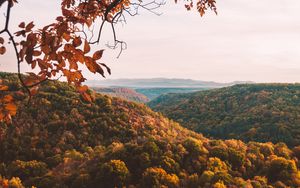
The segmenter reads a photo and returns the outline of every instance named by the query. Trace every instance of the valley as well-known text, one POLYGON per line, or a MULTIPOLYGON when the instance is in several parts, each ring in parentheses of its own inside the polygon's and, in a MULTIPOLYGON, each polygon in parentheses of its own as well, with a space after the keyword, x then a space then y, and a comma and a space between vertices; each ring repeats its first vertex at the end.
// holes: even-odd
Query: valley
MULTIPOLYGON (((0 183, 7 185, 21 188, 34 186, 43 188, 62 187, 80 188, 85 187, 172 187, 186 187, 190 188, 199 187, 209 188, 214 187, 300 187, 300 180, 298 162, 300 151, 300 147, 289 147, 283 143, 266 143, 252 142, 246 143, 240 140, 231 139, 227 140, 211 139, 182 127, 181 125, 150 109, 146 105, 100 94, 95 94, 94 102, 90 103, 84 100, 74 88, 62 82, 50 81, 42 84, 39 92, 32 99, 28 107, 22 95, 18 111, 11 124, 1 123, 0 130, 0 183)), ((9 87, 12 92, 20 86, 18 82, 17 75, 2 73, 1 78, 9 87)))

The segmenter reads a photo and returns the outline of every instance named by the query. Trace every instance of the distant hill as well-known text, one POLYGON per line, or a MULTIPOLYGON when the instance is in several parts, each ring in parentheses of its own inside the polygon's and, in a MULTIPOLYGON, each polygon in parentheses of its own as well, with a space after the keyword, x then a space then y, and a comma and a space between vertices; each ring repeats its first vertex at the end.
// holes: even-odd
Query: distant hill
POLYGON ((98 86, 105 87, 117 87, 138 88, 215 88, 233 85, 243 83, 252 83, 250 82, 239 82, 239 81, 228 83, 220 83, 209 81, 203 81, 188 79, 178 79, 158 78, 152 78, 148 79, 116 79, 94 80, 90 80, 86 81, 86 84, 93 87, 100 87, 98 86))
POLYGON ((273 142, 284 142, 291 146, 300 144, 300 84, 247 84, 245 85, 237 85, 230 87, 186 94, 172 94, 164 95, 150 102, 149 106, 156 111, 161 112, 168 117, 180 123, 190 129, 208 136, 216 138, 227 139, 234 138, 246 141, 273 142))
MULTIPOLYGON (((144 105, 97 94, 93 103, 84 102, 76 90, 65 83, 52 81, 42 83, 40 92, 33 97, 29 106, 26 100, 20 103, 18 112, 11 124, 0 123, 0 187, 15 188, 34 187, 49 188, 104 188, 125 187, 150 188, 154 187, 187 188, 201 187, 205 188, 222 187, 300 187, 299 171, 296 164, 300 158, 300 148, 289 149, 285 144, 258 143, 254 142, 247 144, 237 140, 209 140, 201 135, 183 128, 178 124, 153 111, 144 105)), ((13 90, 19 87, 16 75, 0 73, 0 79, 13 90)))
POLYGON ((155 98, 160 96, 160 95, 172 93, 187 93, 199 91, 204 90, 210 89, 208 88, 136 88, 135 91, 142 94, 146 96, 151 100, 155 99, 155 98))
POLYGON ((148 97, 140 93, 139 93, 132 89, 128 88, 107 88, 97 87, 93 87, 92 89, 99 93, 100 93, 114 97, 119 97, 127 100, 136 102, 145 103, 150 101, 148 97))
MULTIPOLYGON (((157 78, 150 79, 122 79, 108 80, 110 79, 104 80, 90 80, 85 83, 91 87, 98 88, 123 88, 134 89, 136 92, 144 95, 151 100, 163 94, 172 93, 186 93, 204 90, 215 88, 219 88, 233 85, 243 83, 252 83, 248 82, 239 81, 227 83, 220 83, 208 81, 203 81, 188 79, 179 79, 157 78)), ((123 97, 129 99, 130 95, 129 93, 134 93, 132 92, 127 92, 125 89, 123 95, 121 90, 119 90, 115 92, 108 92, 111 94, 115 93, 119 93, 117 96, 125 95, 123 97)), ((136 98, 134 97, 139 94, 134 94, 131 98, 136 98)))

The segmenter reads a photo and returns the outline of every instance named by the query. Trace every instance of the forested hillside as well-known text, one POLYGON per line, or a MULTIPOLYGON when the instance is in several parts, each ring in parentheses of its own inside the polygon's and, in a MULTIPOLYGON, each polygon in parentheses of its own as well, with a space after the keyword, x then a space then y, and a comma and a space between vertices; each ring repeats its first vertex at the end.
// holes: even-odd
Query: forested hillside
POLYGON ((245 141, 272 142, 284 142, 291 146, 300 145, 300 84, 247 84, 223 88, 186 94, 171 94, 162 96, 150 102, 149 106, 156 111, 160 111, 165 115, 170 118, 177 121, 188 128, 204 134, 215 138, 228 139, 232 138, 241 139, 245 141))
POLYGON ((92 87, 92 89, 99 93, 108 95, 114 97, 119 97, 123 99, 125 99, 131 101, 143 103, 149 102, 149 98, 146 96, 142 94, 137 92, 133 89, 127 88, 118 88, 120 87, 114 88, 110 88, 96 87, 92 87))
MULTIPOLYGON (((283 143, 276 144, 251 142, 247 144, 237 140, 209 140, 199 134, 190 131, 152 111, 144 105, 96 94, 94 103, 87 103, 82 100, 73 88, 62 82, 45 82, 41 87, 41 91, 33 97, 29 104, 25 101, 21 104, 17 114, 13 119, 12 124, 0 124, 0 187, 11 187, 18 188, 34 186, 44 188, 66 187, 75 188, 140 187, 144 188, 151 187, 205 187, 210 188, 237 187, 300 187, 300 177, 298 159, 300 155, 300 147, 290 149, 283 143)), ((11 90, 18 87, 16 75, 1 74, 1 79, 9 85, 11 90)))

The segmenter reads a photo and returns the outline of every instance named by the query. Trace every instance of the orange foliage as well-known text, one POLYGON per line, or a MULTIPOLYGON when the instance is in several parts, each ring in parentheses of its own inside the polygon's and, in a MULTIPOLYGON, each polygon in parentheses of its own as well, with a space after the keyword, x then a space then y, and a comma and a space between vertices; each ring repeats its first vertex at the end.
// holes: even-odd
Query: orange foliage
MULTIPOLYGON (((83 65, 91 72, 95 74, 97 73, 105 77, 105 72, 111 73, 109 68, 103 63, 99 62, 103 54, 103 49, 92 54, 90 44, 99 43, 100 36, 94 43, 89 39, 85 31, 87 29, 92 30, 95 22, 100 19, 102 23, 107 22, 113 25, 116 17, 123 13, 124 9, 128 12, 130 6, 143 5, 135 3, 132 3, 128 0, 106 0, 102 1, 92 0, 61 0, 61 8, 62 16, 58 16, 54 22, 39 29, 35 28, 34 22, 27 23, 23 22, 19 24, 20 30, 12 34, 8 28, 9 16, 10 10, 17 1, 15 0, 3 0, 0 6, 3 6, 7 2, 8 10, 7 8, 6 26, 0 33, 1 34, 6 32, 10 37, 9 40, 14 45, 17 58, 18 66, 19 78, 23 86, 31 96, 37 92, 37 85, 43 81, 56 78, 60 75, 66 78, 68 83, 76 86, 84 98, 88 101, 92 101, 92 97, 88 93, 86 89, 82 89, 81 84, 86 80, 79 68, 79 64, 83 65), (37 70, 37 73, 30 73, 26 80, 21 80, 23 79, 20 73, 20 63, 27 63, 33 69, 37 70)), ((7 120, 16 113, 16 105, 13 104, 13 99, 5 95, 1 96, 1 101, 6 101, 1 103, 0 112, 0 120, 7 120)), ((216 12, 215 0, 198 0, 197 5, 197 9, 202 17, 205 12, 208 7, 216 12)), ((4 44, 5 40, 0 37, 0 56, 6 52, 4 44)), ((187 9, 191 9, 192 3, 187 6, 187 9)), ((101 35, 101 27, 98 35, 101 35)))

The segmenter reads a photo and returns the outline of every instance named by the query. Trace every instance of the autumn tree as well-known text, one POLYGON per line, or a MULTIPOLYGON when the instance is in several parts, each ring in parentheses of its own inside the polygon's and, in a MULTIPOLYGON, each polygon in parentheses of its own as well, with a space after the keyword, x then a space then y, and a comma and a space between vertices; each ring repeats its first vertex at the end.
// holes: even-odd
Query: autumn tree
POLYGON ((101 166, 96 178, 97 180, 98 186, 109 187, 122 187, 127 184, 126 183, 128 180, 130 176, 130 173, 126 165, 123 161, 119 160, 112 160, 106 163, 105 163, 101 166))
MULTIPOLYGON (((15 0, 0 0, 0 7, 6 6, 5 25, 0 32, 3 37, 0 37, 0 55, 5 54, 8 43, 14 47, 16 59, 16 65, 18 69, 18 77, 22 86, 21 91, 29 96, 29 98, 37 92, 39 84, 46 81, 56 79, 61 77, 65 77, 69 84, 73 84, 82 95, 85 100, 92 101, 93 97, 88 91, 88 87, 81 84, 86 80, 79 65, 83 65, 91 72, 105 77, 105 73, 111 73, 110 68, 101 61, 104 49, 93 52, 91 50, 91 45, 98 44, 101 42, 101 36, 103 28, 108 24, 112 29, 112 33, 114 42, 111 48, 119 48, 121 53, 126 47, 126 43, 122 41, 118 40, 115 30, 115 24, 125 21, 127 16, 136 16, 141 8, 156 14, 155 10, 164 4, 164 0, 155 0, 151 1, 133 0, 60 0, 62 15, 57 17, 56 20, 40 28, 36 28, 34 22, 27 23, 23 22, 19 24, 19 31, 12 31, 9 26, 10 20, 10 16, 13 12, 13 7, 19 1, 15 0), (21 66, 23 63, 28 64, 33 71, 26 76, 22 75, 21 66), (97 31, 93 31, 95 26, 99 27, 97 31)), ((4 81, 0 81, 0 120, 9 121, 16 112, 17 107, 13 96, 9 87, 5 85, 4 81)), ((197 0, 196 5, 196 9, 202 17, 208 8, 216 12, 215 0, 197 0)), ((194 5, 192 0, 186 0, 185 4, 186 10, 191 10, 194 5)))

